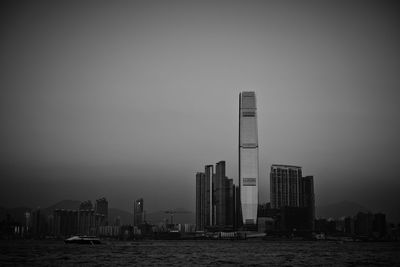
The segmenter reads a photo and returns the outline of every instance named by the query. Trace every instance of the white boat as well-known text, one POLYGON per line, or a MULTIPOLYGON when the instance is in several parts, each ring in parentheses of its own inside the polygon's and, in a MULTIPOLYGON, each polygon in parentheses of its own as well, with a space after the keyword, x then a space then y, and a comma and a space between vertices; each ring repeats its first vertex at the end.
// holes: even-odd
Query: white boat
POLYGON ((67 244, 101 244, 101 243, 100 239, 94 236, 73 236, 63 241, 67 244))

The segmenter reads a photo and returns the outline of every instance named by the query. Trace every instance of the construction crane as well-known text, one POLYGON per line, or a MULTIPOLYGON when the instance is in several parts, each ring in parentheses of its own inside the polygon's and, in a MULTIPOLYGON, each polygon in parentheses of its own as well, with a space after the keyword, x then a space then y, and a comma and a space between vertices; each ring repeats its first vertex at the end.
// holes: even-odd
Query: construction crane
POLYGON ((170 210, 166 210, 168 211, 164 211, 164 213, 169 214, 170 214, 170 224, 173 224, 173 218, 175 214, 183 214, 192 213, 188 211, 184 211, 170 210))

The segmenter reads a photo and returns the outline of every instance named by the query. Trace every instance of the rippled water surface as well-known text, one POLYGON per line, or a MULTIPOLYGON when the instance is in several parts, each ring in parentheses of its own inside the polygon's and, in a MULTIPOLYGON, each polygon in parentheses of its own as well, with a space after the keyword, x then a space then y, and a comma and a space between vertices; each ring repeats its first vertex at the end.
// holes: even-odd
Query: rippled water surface
POLYGON ((280 266, 400 266, 400 243, 362 243, 308 242, 276 241, 247 240, 243 241, 155 241, 127 242, 106 242, 100 245, 81 245, 65 244, 61 241, 0 241, 0 266, 10 265, 60 266, 85 266, 89 265, 104 266, 155 265, 175 265, 182 266, 205 265, 257 265, 280 266))

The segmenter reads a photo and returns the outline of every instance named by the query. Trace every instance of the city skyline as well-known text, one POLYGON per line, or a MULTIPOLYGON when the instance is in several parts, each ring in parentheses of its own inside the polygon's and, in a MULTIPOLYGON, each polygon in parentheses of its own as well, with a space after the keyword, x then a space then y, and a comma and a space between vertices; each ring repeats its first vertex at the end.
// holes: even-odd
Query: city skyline
POLYGON ((354 201, 399 221, 399 149, 399 79, 400 45, 398 7, 390 1, 383 4, 373 1, 320 3, 309 0, 301 3, 221 1, 217 3, 201 2, 120 2, 118 6, 109 2, 83 3, 22 2, 1 4, 2 41, 0 116, 2 128, 0 132, 0 206, 13 207, 24 205, 47 206, 61 199, 94 199, 101 195, 107 196, 112 206, 132 211, 134 198, 143 197, 149 210, 165 210, 171 207, 182 207, 188 210, 195 210, 193 176, 201 165, 226 160, 226 175, 238 185, 237 124, 238 93, 245 90, 257 92, 259 139, 259 181, 260 203, 269 201, 269 167, 274 164, 290 164, 303 166, 304 173, 314 175, 315 199, 316 207, 344 200, 354 201))

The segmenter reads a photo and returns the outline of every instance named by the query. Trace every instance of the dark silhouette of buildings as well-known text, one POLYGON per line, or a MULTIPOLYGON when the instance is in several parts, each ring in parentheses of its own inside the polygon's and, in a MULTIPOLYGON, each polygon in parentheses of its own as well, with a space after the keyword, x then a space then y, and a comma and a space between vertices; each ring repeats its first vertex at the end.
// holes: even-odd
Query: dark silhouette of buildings
POLYGON ((88 200, 81 203, 79 208, 78 215, 78 233, 82 235, 90 235, 91 229, 92 227, 95 223, 95 214, 92 203, 90 200, 88 200))
POLYGON ((144 203, 143 198, 139 198, 141 199, 137 199, 134 203, 134 226, 138 227, 144 224, 145 220, 144 203))
POLYGON ((79 215, 77 210, 76 210, 57 209, 53 211, 53 218, 54 222, 53 233, 56 236, 61 236, 65 237, 75 235, 78 233, 78 215, 79 215))
POLYGON ((83 235, 97 235, 99 231, 99 227, 106 225, 106 219, 108 215, 108 203, 105 198, 101 198, 96 201, 96 206, 94 210, 91 200, 81 202, 78 210, 73 210, 57 209, 53 211, 53 215, 51 216, 52 226, 50 231, 54 236, 59 237, 66 237, 78 234, 83 235))
POLYGON ((233 222, 234 194, 234 187, 232 179, 228 179, 225 175, 225 161, 221 161, 216 164, 216 172, 213 177, 213 204, 215 216, 214 217, 214 225, 223 227, 226 226, 233 226, 233 222))
POLYGON ((398 235, 393 232, 389 234, 388 229, 390 229, 389 225, 386 220, 386 215, 382 213, 378 213, 374 214, 369 212, 358 212, 355 216, 341 217, 343 218, 335 219, 330 218, 328 219, 320 218, 315 221, 315 231, 318 233, 322 233, 330 235, 342 235, 358 239, 365 240, 398 240, 398 235))
POLYGON ((207 197, 206 190, 206 183, 205 174, 203 173, 198 172, 197 174, 196 172, 196 222, 197 230, 204 230, 205 226, 211 225, 210 224, 210 222, 205 220, 206 216, 206 195, 207 197))
POLYGON ((281 231, 290 231, 295 229, 297 230, 310 231, 314 229, 315 209, 314 191, 313 180, 313 176, 302 177, 302 171, 301 167, 288 165, 271 165, 270 180, 271 208, 275 210, 280 210, 274 212, 275 219, 279 220, 279 227, 281 231))
POLYGON ((235 202, 236 190, 232 179, 228 179, 225 175, 225 167, 226 169, 225 161, 221 161, 216 164, 215 173, 213 173, 213 165, 206 165, 204 174, 200 172, 196 173, 196 226, 197 230, 212 229, 210 228, 220 229, 228 227, 233 228, 235 224, 236 207, 235 202))
POLYGON ((31 228, 32 236, 35 238, 43 238, 47 230, 48 226, 47 224, 44 216, 41 209, 40 208, 36 208, 38 209, 33 210, 30 215, 31 224, 31 228))
POLYGON ((104 198, 97 199, 96 201, 96 205, 95 209, 96 213, 104 216, 104 220, 102 223, 102 225, 108 225, 108 203, 107 199, 103 197, 104 198))

